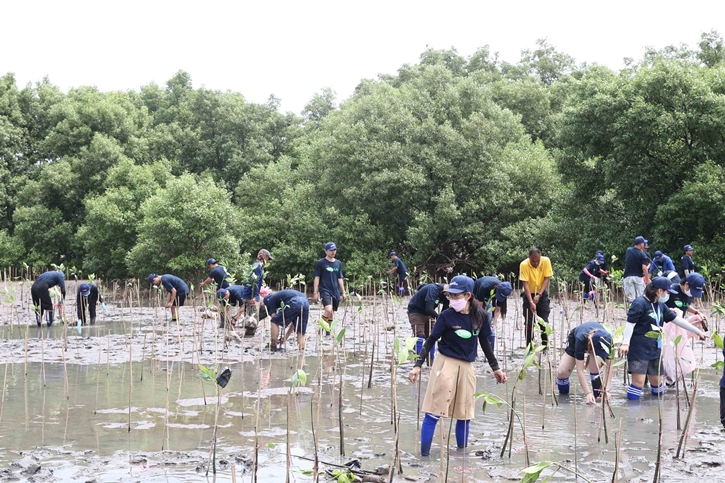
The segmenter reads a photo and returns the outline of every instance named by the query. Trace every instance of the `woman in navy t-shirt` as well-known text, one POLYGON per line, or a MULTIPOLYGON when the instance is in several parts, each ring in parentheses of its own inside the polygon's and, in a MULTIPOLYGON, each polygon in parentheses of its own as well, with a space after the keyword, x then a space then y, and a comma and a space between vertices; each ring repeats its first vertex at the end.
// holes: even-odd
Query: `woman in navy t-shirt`
POLYGON ((663 389, 661 378, 662 371, 660 361, 662 339, 651 338, 646 336, 648 332, 653 331, 653 326, 662 327, 665 322, 672 322, 704 339, 704 333, 689 323, 665 305, 672 291, 670 280, 665 277, 656 277, 646 286, 644 295, 638 297, 632 302, 627 315, 627 321, 623 341, 619 351, 621 356, 627 356, 629 371, 632 375, 632 382, 629 387, 627 397, 631 400, 638 400, 641 396, 646 376, 649 381, 654 396, 662 393, 663 389))
POLYGON ((416 381, 430 349, 439 339, 438 354, 432 367, 422 410, 426 413, 421 429, 421 455, 428 457, 437 421, 442 417, 452 417, 457 419, 456 436, 458 447, 467 447, 469 424, 474 415, 474 395, 476 387, 476 378, 475 369, 472 364, 477 355, 477 345, 481 346, 498 383, 506 382, 506 375, 500 369, 489 342, 490 328, 486 312, 476 305, 473 297, 474 280, 466 276, 457 276, 452 278, 446 291, 450 306, 439 315, 430 335, 424 343, 414 367, 409 376, 411 383, 416 381))

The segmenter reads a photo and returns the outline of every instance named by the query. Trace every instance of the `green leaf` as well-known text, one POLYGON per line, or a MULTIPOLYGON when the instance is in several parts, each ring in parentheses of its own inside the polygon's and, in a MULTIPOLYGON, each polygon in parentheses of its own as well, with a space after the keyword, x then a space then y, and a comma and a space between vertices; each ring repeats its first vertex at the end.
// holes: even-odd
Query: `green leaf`
POLYGON ((718 361, 713 364, 710 366, 718 370, 723 370, 725 367, 725 362, 723 361, 718 361))
POLYGON ((538 474, 553 464, 553 462, 549 461, 543 461, 536 464, 523 469, 521 471, 526 474, 538 474))
POLYGON ((344 339, 345 334, 346 332, 346 328, 344 328, 338 333, 337 338, 338 345, 339 344, 341 344, 344 339))
POLYGON ((269 444, 268 442, 266 446, 269 448, 276 448, 276 444, 270 442, 269 444))
POLYGON ((724 349, 724 344, 722 336, 717 332, 714 332, 712 337, 716 347, 720 349, 724 349))
POLYGON ((320 317, 317 322, 318 326, 320 327, 328 333, 330 333, 331 328, 330 327, 329 323, 324 319, 321 317, 320 317))
POLYGON ((408 355, 406 351, 400 351, 398 352, 397 353, 397 364, 400 365, 408 361, 408 355))
POLYGON ((623 358, 613 364, 612 367, 618 367, 624 365, 626 361, 627 360, 623 358))
POLYGON ((682 339, 682 335, 678 335, 674 340, 673 342, 676 347, 679 343, 680 343, 682 339))
POLYGON ((395 338, 394 343, 394 351, 396 354, 400 352, 400 344, 399 339, 395 338))
POLYGON ((659 339, 661 336, 662 335, 661 332, 655 331, 648 331, 645 335, 646 337, 655 339, 659 339))
POLYGON ((405 342, 405 347, 408 352, 414 351, 418 341, 418 337, 408 337, 405 342))

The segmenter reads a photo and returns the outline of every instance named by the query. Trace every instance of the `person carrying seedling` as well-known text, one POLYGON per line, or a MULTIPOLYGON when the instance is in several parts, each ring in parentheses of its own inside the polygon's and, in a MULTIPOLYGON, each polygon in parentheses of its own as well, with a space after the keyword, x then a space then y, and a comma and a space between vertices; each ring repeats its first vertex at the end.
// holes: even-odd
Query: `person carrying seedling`
POLYGON ((497 277, 489 276, 484 276, 475 280, 474 285, 474 299, 479 307, 486 311, 491 329, 491 334, 488 339, 491 347, 495 352, 496 328, 496 321, 499 316, 505 316, 507 311, 507 299, 513 290, 511 283, 507 282, 502 282, 497 277))
MULTIPOLYGON (((569 332, 565 352, 560 361, 557 371, 556 381, 560 394, 568 394, 570 389, 570 376, 575 366, 578 380, 584 390, 587 404, 596 404, 596 398, 601 397, 602 389, 602 383, 597 358, 601 358, 603 363, 607 364, 608 370, 611 366, 610 349, 612 345, 612 336, 602 325, 596 322, 586 322, 576 327, 569 332), (585 376, 585 369, 589 368, 591 384, 591 390, 585 376), (589 356, 585 363, 585 355, 589 356)), ((609 398, 609 385, 605 391, 609 398)))
POLYGON ((589 300, 595 301, 596 297, 596 288, 605 272, 603 268, 605 260, 603 255, 598 255, 589 262, 580 272, 579 279, 584 285, 582 295, 584 301, 589 300))
POLYGON ((649 381, 653 395, 659 395, 663 392, 662 373, 660 359, 663 338, 650 338, 646 334, 654 331, 654 327, 662 329, 665 322, 672 322, 702 339, 706 338, 704 333, 678 315, 666 305, 671 293, 676 293, 671 287, 671 281, 664 277, 656 277, 645 287, 644 294, 636 298, 631 304, 627 314, 627 322, 622 343, 619 349, 620 356, 627 356, 628 366, 632 381, 627 392, 627 399, 632 400, 640 400, 646 376, 649 381))
MULTIPOLYGON (((430 330, 438 316, 437 307, 442 304, 442 310, 448 309, 449 304, 448 299, 443 295, 447 286, 443 284, 424 284, 419 287, 417 292, 410 299, 407 310, 409 320, 413 334, 418 340, 416 345, 415 352, 419 354, 422 348, 424 341, 430 336, 430 330)), ((429 354, 430 360, 433 361, 435 356, 435 345, 430 347, 429 354)))
POLYGON ((41 326, 41 320, 45 319, 48 327, 52 326, 54 314, 53 303, 50 294, 50 288, 58 286, 61 292, 61 299, 59 309, 59 316, 63 319, 63 301, 66 295, 65 282, 63 271, 58 270, 53 271, 49 271, 39 275, 31 287, 31 296, 33 305, 36 311, 36 322, 39 327, 41 326))
POLYGON ((334 317, 334 313, 338 308, 340 300, 344 300, 346 296, 345 294, 343 268, 341 262, 335 258, 337 252, 337 248, 335 242, 328 242, 324 245, 325 257, 317 261, 313 274, 314 275, 313 292, 313 302, 317 303, 321 298, 324 309, 322 317, 328 324, 332 323, 334 317))
POLYGON ((231 286, 229 280, 230 276, 227 272, 225 267, 220 265, 215 258, 209 258, 206 263, 210 271, 208 276, 201 284, 201 288, 213 282, 217 283, 217 290, 231 286))
POLYGON ((681 259, 681 265, 680 263, 681 270, 679 274, 681 278, 685 278, 688 274, 696 271, 694 263, 692 256, 694 252, 694 248, 690 244, 685 245, 683 249, 684 253, 681 259))
POLYGON ((398 278, 398 283, 396 286, 396 293, 401 297, 405 295, 405 281, 408 275, 408 271, 406 266, 402 260, 398 257, 395 251, 391 251, 387 257, 392 260, 395 266, 387 272, 390 274, 397 274, 398 278))
POLYGON ((178 321, 178 308, 184 306, 185 299, 190 291, 188 286, 184 280, 171 274, 158 275, 154 274, 150 274, 148 277, 148 282, 155 286, 161 284, 168 294, 165 307, 171 309, 172 321, 178 321))
POLYGON ((630 304, 638 297, 640 297, 644 292, 645 287, 648 281, 648 268, 650 261, 644 250, 645 245, 648 241, 641 236, 637 236, 634 241, 634 246, 627 248, 625 256, 625 266, 623 276, 623 288, 630 304))
POLYGON ((271 336, 270 351, 278 351, 294 331, 297 335, 297 341, 299 350, 304 352, 306 337, 305 335, 309 317, 309 302, 305 294, 295 290, 283 290, 266 296, 263 300, 267 313, 271 315, 271 336), (286 332, 280 341, 280 328, 287 328, 286 332))
POLYGON ((654 257, 650 266, 649 271, 650 276, 663 276, 669 279, 674 283, 679 283, 681 278, 679 276, 676 270, 672 259, 661 251, 657 250, 654 254, 654 257))
MULTIPOLYGON (((667 324, 664 330, 668 341, 675 341, 680 335, 679 344, 668 344, 663 347, 662 365, 665 382, 668 386, 673 385, 678 377, 683 377, 695 370, 697 366, 695 355, 688 341, 692 334, 673 324, 667 324)), ((688 316, 687 321, 694 326, 707 332, 706 316, 692 306, 693 298, 702 298, 706 278, 695 272, 688 275, 678 283, 673 283, 671 287, 672 293, 665 304, 679 315, 676 309, 680 310, 683 318, 688 316)))
POLYGON ((78 325, 86 325, 87 321, 90 320, 90 326, 91 325, 95 325, 96 319, 96 307, 99 300, 102 308, 106 314, 107 312, 107 307, 100 294, 97 286, 91 282, 83 283, 78 286, 76 299, 77 313, 77 321, 78 325), (90 319, 86 318, 86 307, 90 316, 90 319))
POLYGON ((486 312, 474 302, 474 280, 461 274, 452 278, 446 292, 450 307, 440 313, 430 335, 426 340, 412 370, 409 375, 409 380, 414 384, 420 375, 421 368, 433 344, 438 341, 438 354, 431 369, 422 409, 425 415, 421 428, 421 456, 428 456, 438 420, 442 417, 451 417, 457 419, 456 428, 456 439, 459 449, 467 446, 470 421, 474 416, 474 394, 476 390, 476 375, 473 363, 477 355, 477 345, 481 346, 498 383, 504 383, 508 377, 500 369, 488 340, 490 329, 486 312))
POLYGON ((261 249, 258 253, 255 261, 252 265, 250 274, 247 283, 243 285, 245 286, 243 296, 245 303, 246 311, 248 315, 257 314, 258 305, 260 301, 260 294, 264 281, 264 268, 270 260, 274 259, 268 249, 261 249))
MULTIPOLYGON (((548 319, 550 311, 550 303, 548 289, 553 272, 550 258, 542 256, 540 248, 530 248, 528 258, 520 263, 519 278, 523 286, 522 296, 523 300, 523 315, 525 320, 526 340, 526 345, 529 346, 533 338, 533 323, 537 316, 548 323, 548 319)), ((548 345, 548 337, 545 331, 545 327, 537 322, 541 330, 541 339, 543 347, 548 345)))

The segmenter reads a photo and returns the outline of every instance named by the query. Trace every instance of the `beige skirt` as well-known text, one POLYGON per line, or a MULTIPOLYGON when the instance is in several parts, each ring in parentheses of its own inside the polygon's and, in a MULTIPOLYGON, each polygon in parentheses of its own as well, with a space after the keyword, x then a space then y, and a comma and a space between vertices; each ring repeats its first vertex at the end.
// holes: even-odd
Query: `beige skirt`
POLYGON ((475 371, 472 362, 464 361, 437 353, 431 371, 422 408, 423 412, 442 417, 452 417, 459 420, 469 420, 474 418, 476 378, 475 371))

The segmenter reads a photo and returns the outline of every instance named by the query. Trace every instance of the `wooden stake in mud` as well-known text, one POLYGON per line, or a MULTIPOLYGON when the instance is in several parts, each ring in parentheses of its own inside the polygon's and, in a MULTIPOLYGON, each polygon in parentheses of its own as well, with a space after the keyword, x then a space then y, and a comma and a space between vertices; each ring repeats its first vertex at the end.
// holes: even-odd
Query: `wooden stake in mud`
POLYGON ((622 428, 623 418, 620 418, 619 431, 615 439, 615 466, 611 483, 616 483, 618 474, 620 452, 622 440, 622 428))
POLYGON ((96 415, 97 414, 98 402, 99 386, 100 378, 101 356, 101 345, 99 342, 98 351, 97 376, 96 393, 95 400, 94 413, 92 414, 96 415))
POLYGON ((133 381, 132 370, 132 344, 129 344, 129 401, 128 424, 128 432, 132 431, 131 430, 131 423, 132 401, 132 385, 133 381))
POLYGON ((0 404, 0 421, 1 423, 2 419, 4 408, 4 404, 6 389, 7 374, 8 366, 8 362, 6 362, 5 365, 3 384, 2 393, 2 401, 0 404))
POLYGON ((686 449, 687 439, 689 434, 691 421, 694 410, 698 388, 700 379, 699 376, 699 368, 698 373, 693 390, 691 402, 686 419, 684 429, 680 437, 676 454, 674 458, 680 458, 680 453, 682 453, 682 457, 684 460, 686 449))

